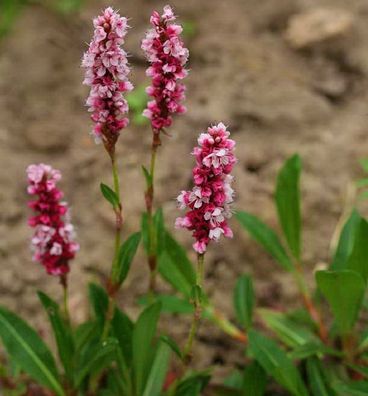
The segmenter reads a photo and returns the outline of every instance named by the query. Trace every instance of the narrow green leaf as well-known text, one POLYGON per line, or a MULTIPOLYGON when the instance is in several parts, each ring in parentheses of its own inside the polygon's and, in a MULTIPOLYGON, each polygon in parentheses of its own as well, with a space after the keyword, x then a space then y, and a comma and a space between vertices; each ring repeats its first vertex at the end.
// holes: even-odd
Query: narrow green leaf
POLYGON ((142 165, 142 171, 145 178, 146 184, 146 186, 151 186, 152 182, 152 178, 149 172, 146 167, 142 165))
POLYGON ((110 187, 103 183, 101 183, 100 186, 101 191, 105 199, 112 205, 114 209, 117 209, 119 206, 120 205, 119 198, 116 194, 110 187))
POLYGON ((303 326, 297 324, 286 316, 285 314, 267 309, 259 309, 258 312, 262 319, 271 330, 277 335, 280 340, 288 346, 293 348, 307 344, 313 342, 318 342, 317 338, 310 330, 303 326))
POLYGON ((163 278, 173 286, 177 290, 189 299, 191 295, 191 291, 194 284, 189 283, 187 279, 183 273, 178 265, 178 262, 174 261, 166 250, 160 255, 158 262, 158 269, 163 278))
POLYGON ((144 310, 139 317, 134 327, 132 340, 133 362, 133 367, 136 392, 139 396, 143 392, 151 364, 152 347, 152 343, 156 330, 161 308, 161 304, 158 302, 153 304, 144 310))
POLYGON ((106 340, 98 343, 94 348, 90 348, 86 356, 76 373, 75 383, 76 387, 79 387, 87 376, 92 374, 96 374, 100 372, 113 362, 117 356, 118 341, 113 338, 109 338, 106 340))
POLYGON ((154 360, 150 371, 144 391, 143 396, 160 396, 167 372, 169 363, 170 355, 171 350, 169 346, 166 342, 160 341, 158 345, 154 360))
POLYGON ((176 355, 181 359, 183 358, 183 355, 180 349, 180 348, 174 339, 167 335, 164 335, 160 337, 160 340, 168 344, 169 346, 176 355))
POLYGON ((355 234, 354 244, 352 250, 351 254, 347 262, 347 268, 360 274, 367 283, 368 275, 368 222, 362 218, 359 224, 355 234))
POLYGON ((179 384, 176 391, 175 396, 199 396, 201 391, 206 387, 210 380, 211 376, 207 371, 202 372, 196 372, 184 378, 179 384))
POLYGON ((246 366, 243 377, 243 384, 242 388, 244 392, 244 395, 249 396, 263 396, 265 393, 267 382, 267 376, 265 370, 255 361, 246 366))
POLYGON ((125 280, 127 276, 130 269, 131 264, 133 260, 139 245, 141 237, 141 233, 137 232, 129 236, 125 242, 120 246, 118 257, 117 264, 113 271, 112 276, 113 281, 121 285, 125 280))
POLYGON ((290 271, 293 267, 290 259, 287 254, 278 237, 276 233, 259 219, 255 216, 243 211, 238 211, 235 216, 240 223, 261 246, 282 266, 285 270, 290 271))
POLYGON ((300 195, 299 182, 301 170, 301 160, 298 155, 294 155, 286 161, 278 175, 275 196, 276 205, 281 226, 290 249, 296 259, 300 261, 301 245, 301 224, 300 201, 300 195))
POLYGON ((46 311, 53 330, 54 335, 58 351, 59 356, 65 370, 67 376, 70 381, 73 377, 73 357, 75 349, 74 344, 73 338, 70 327, 64 320, 61 315, 60 310, 58 304, 49 297, 44 293, 38 290, 38 295, 41 302, 43 306, 46 311))
MULTIPOLYGON (((174 295, 169 295, 159 294, 155 296, 157 301, 161 302, 162 306, 161 311, 163 313, 185 314, 189 314, 193 313, 193 305, 187 300, 182 299, 174 295)), ((141 305, 148 306, 150 299, 146 296, 139 298, 138 303, 141 305)))
POLYGON ((368 382, 364 381, 360 381, 344 382, 337 381, 332 384, 332 385, 334 389, 337 393, 340 396, 367 396, 368 392, 368 382))
POLYGON ((65 396, 63 391, 58 378, 58 373, 51 353, 45 344, 35 331, 25 322, 13 313, 3 307, 0 307, 0 336, 7 351, 12 360, 34 379, 42 385, 54 391, 57 396, 65 396))
POLYGON ((359 162, 362 167, 364 171, 368 172, 368 158, 363 158, 365 159, 360 159, 359 162))
POLYGON ((235 287, 234 294, 234 305, 237 317, 240 323, 247 329, 252 325, 252 321, 254 305, 254 292, 252 280, 249 275, 242 275, 238 280, 235 287))
POLYGON ((295 347, 292 351, 287 354, 293 360, 302 360, 312 356, 316 356, 321 357, 327 355, 341 358, 345 354, 339 350, 334 349, 326 346, 319 341, 309 342, 295 347))
POLYGON ((123 357, 126 363, 130 364, 132 357, 132 343, 133 329, 134 325, 127 315, 116 307, 112 321, 112 326, 114 337, 118 340, 123 357))
POLYGON ((321 291, 327 300, 336 319, 337 324, 341 333, 344 334, 348 333, 354 325, 357 318, 363 300, 365 288, 365 283, 360 274, 349 270, 344 270, 342 271, 318 271, 316 274, 316 279, 318 287, 321 291))
POLYGON ((158 208, 156 212, 153 219, 154 226, 155 232, 155 251, 157 255, 160 255, 163 251, 165 247, 165 240, 166 238, 164 224, 164 220, 162 208, 158 208))
POLYGON ((354 244, 356 232, 362 219, 358 212, 355 210, 353 210, 349 218, 345 224, 343 228, 341 233, 336 251, 331 265, 331 270, 341 270, 346 269, 347 261, 351 254, 354 244))
POLYGON ((308 381, 310 385, 313 396, 331 396, 331 391, 328 390, 327 379, 324 377, 321 365, 319 359, 315 357, 310 357, 312 358, 307 359, 307 366, 306 364, 307 371, 308 381))
POLYGON ((265 337, 256 331, 250 330, 249 333, 249 347, 252 354, 257 361, 269 375, 273 376, 276 381, 290 392, 293 396, 307 396, 308 392, 296 367, 283 350, 272 340, 265 337))
POLYGON ((105 289, 98 285, 94 283, 90 283, 89 286, 89 294, 90 302, 93 308, 96 317, 99 322, 103 324, 105 320, 106 313, 108 306, 108 297, 106 292, 105 289))

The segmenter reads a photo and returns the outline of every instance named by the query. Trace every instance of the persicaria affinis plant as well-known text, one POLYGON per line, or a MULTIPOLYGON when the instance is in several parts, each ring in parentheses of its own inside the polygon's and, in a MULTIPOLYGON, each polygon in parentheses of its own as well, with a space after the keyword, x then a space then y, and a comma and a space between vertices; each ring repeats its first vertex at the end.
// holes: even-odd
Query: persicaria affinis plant
MULTIPOLYGON (((37 331, 7 308, 0 306, 0 338, 9 357, 0 357, 0 394, 6 396, 240 396, 244 395, 271 396, 355 396, 368 394, 368 338, 364 312, 368 275, 368 221, 355 209, 346 209, 334 234, 330 258, 323 254, 325 268, 315 272, 316 290, 312 289, 310 280, 306 280, 302 236, 302 219, 300 194, 301 158, 293 154, 279 171, 274 195, 279 231, 273 229, 257 217, 247 212, 233 209, 234 191, 232 187, 236 145, 224 123, 213 124, 200 134, 192 153, 195 163, 191 175, 191 184, 177 196, 178 207, 185 212, 174 221, 165 222, 163 208, 155 208, 154 185, 157 150, 173 123, 174 115, 184 113, 185 86, 183 80, 187 75, 188 50, 182 39, 184 31, 170 6, 164 6, 162 14, 154 10, 150 19, 151 26, 142 41, 136 40, 146 55, 149 84, 146 92, 150 98, 144 111, 150 122, 152 137, 149 168, 142 167, 146 184, 140 228, 129 236, 123 220, 123 201, 120 195, 120 174, 117 164, 119 135, 128 125, 128 106, 125 94, 133 89, 127 55, 123 48, 128 26, 126 17, 109 7, 93 20, 94 34, 81 63, 86 72, 84 82, 90 89, 87 104, 94 124, 92 133, 97 143, 102 142, 112 162, 112 185, 100 183, 101 193, 110 205, 115 222, 115 236, 107 237, 112 247, 104 262, 110 262, 109 273, 98 283, 89 283, 89 317, 81 322, 69 313, 68 286, 72 261, 79 249, 67 204, 60 188, 61 172, 43 163, 29 165, 27 169, 27 192, 31 198, 28 204, 33 213, 28 222, 33 232, 31 239, 33 260, 41 264, 49 275, 58 276, 63 289, 63 300, 61 304, 39 290, 38 295, 48 317, 56 346, 50 349, 37 331), (215 262, 207 252, 212 244, 234 236, 230 223, 233 212, 239 223, 295 283, 301 303, 292 310, 279 303, 276 309, 266 301, 267 308, 255 309, 256 296, 251 276, 243 273, 237 280, 233 290, 234 320, 230 320, 213 304, 213 296, 203 287, 206 276, 204 261, 212 271, 215 262), (246 355, 243 360, 239 357, 228 378, 212 378, 210 370, 193 370, 192 363, 196 358, 195 342, 202 320, 207 320, 233 340, 246 355), (149 265, 148 291, 137 300, 140 312, 133 321, 124 302, 123 310, 119 303, 119 293, 127 277, 141 242, 149 265), (193 316, 185 340, 171 337, 172 325, 180 314, 193 316), (174 237, 175 227, 191 231, 194 242, 188 253, 174 237), (162 312, 166 320, 158 325, 162 312), (196 255, 196 267, 191 261, 196 255)), ((233 257, 224 248, 222 254, 227 270, 231 268, 233 257)), ((193 141, 192 127, 183 123, 180 128, 186 130, 193 141)), ((204 339, 213 338, 208 325, 203 331, 204 339)), ((132 216, 132 212, 124 211, 124 219, 132 216)), ((359 183, 366 187, 367 179, 359 183)))

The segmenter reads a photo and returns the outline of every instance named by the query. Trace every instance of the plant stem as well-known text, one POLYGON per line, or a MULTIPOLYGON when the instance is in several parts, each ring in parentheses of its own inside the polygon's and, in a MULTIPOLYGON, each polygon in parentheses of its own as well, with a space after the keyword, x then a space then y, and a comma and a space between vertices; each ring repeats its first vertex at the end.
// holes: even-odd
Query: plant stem
POLYGON ((70 318, 68 306, 68 285, 67 276, 68 275, 64 274, 60 276, 60 284, 62 285, 63 291, 63 307, 65 319, 68 323, 70 322, 70 318))
POLYGON ((105 340, 107 338, 110 328, 115 306, 115 296, 118 288, 115 277, 117 273, 118 268, 118 262, 119 252, 121 241, 121 230, 123 222, 122 212, 122 208, 120 196, 120 184, 118 172, 115 155, 115 152, 110 154, 112 167, 112 171, 114 188, 115 193, 118 198, 118 207, 115 207, 114 210, 116 218, 115 223, 115 231, 114 254, 111 269, 110 277, 107 286, 107 290, 109 297, 108 305, 102 336, 102 340, 105 340))
POLYGON ((321 314, 319 310, 315 305, 311 297, 311 295, 304 278, 303 270, 300 262, 294 262, 294 269, 293 273, 295 278, 305 306, 309 314, 312 319, 316 324, 318 328, 319 335, 321 340, 326 344, 328 343, 328 332, 326 327, 322 319, 321 314))
MULTIPOLYGON (((192 350, 194 341, 196 336, 200 321, 202 313, 201 299, 201 295, 198 296, 196 292, 193 301, 194 310, 191 327, 188 338, 187 342, 184 348, 184 356, 183 361, 185 366, 188 366, 192 358, 192 350)), ((202 293, 202 286, 204 270, 204 254, 197 254, 197 262, 196 285, 198 288, 200 293, 202 293)))
POLYGON ((244 344, 247 344, 248 340, 247 336, 244 332, 234 325, 219 311, 212 306, 209 305, 204 308, 204 315, 218 326, 218 327, 232 338, 244 344))
POLYGON ((159 132, 153 130, 153 137, 151 149, 150 169, 149 173, 150 177, 145 194, 145 198, 147 217, 148 224, 149 240, 148 263, 150 271, 149 290, 150 295, 154 294, 156 286, 157 260, 156 251, 156 247, 154 242, 156 239, 154 226, 153 221, 154 188, 155 168, 158 147, 159 147, 161 143, 160 141, 159 132))

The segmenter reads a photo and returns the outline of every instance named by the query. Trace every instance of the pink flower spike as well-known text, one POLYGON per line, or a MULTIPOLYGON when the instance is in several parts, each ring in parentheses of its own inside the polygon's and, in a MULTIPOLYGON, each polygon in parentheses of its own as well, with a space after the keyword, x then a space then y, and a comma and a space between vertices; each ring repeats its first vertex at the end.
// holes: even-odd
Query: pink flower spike
POLYGON ((33 260, 42 264, 45 268, 48 274, 55 275, 63 275, 69 272, 69 261, 75 257, 75 253, 79 250, 79 245, 75 241, 75 234, 74 229, 68 218, 68 207, 66 202, 59 202, 63 195, 56 185, 61 178, 61 173, 50 166, 42 163, 38 165, 31 165, 27 167, 28 185, 27 191, 30 195, 38 197, 34 200, 30 201, 27 205, 35 212, 35 216, 30 217, 28 222, 31 227, 35 229, 31 242, 33 253, 33 260))
POLYGON ((145 54, 150 65, 145 73, 152 78, 151 84, 147 89, 148 95, 154 99, 148 103, 143 113, 144 116, 150 119, 152 128, 155 133, 159 134, 162 129, 169 127, 172 123, 172 114, 183 114, 187 110, 181 103, 185 98, 185 86, 179 81, 188 75, 185 66, 188 60, 189 52, 185 47, 180 35, 182 31, 182 27, 172 23, 176 18, 171 7, 166 5, 161 16, 157 11, 153 11, 150 21, 153 27, 146 33, 146 37, 142 41, 141 47, 145 54))
POLYGON ((233 179, 231 172, 236 161, 234 153, 235 142, 229 138, 230 134, 223 123, 209 127, 206 133, 199 134, 198 145, 192 152, 196 160, 196 164, 193 170, 193 182, 194 186, 191 191, 182 191, 177 199, 179 209, 187 209, 185 216, 177 218, 175 224, 176 228, 185 228, 191 231, 195 241, 193 245, 194 250, 200 254, 204 253, 210 241, 219 241, 222 235, 228 238, 232 238, 233 234, 226 221, 232 216, 230 205, 233 201, 234 192, 231 186, 233 179))
POLYGON ((85 78, 83 83, 91 87, 89 96, 86 102, 89 112, 91 112, 91 118, 95 124, 92 133, 97 144, 102 141, 109 150, 114 146, 119 136, 120 131, 128 125, 128 118, 125 116, 129 110, 127 100, 122 96, 126 92, 130 91, 134 88, 128 79, 130 71, 128 64, 126 52, 121 48, 128 28, 127 19, 121 16, 109 6, 101 15, 94 19, 93 23, 95 28, 94 35, 88 49, 85 53, 82 62, 82 66, 85 70, 85 78))

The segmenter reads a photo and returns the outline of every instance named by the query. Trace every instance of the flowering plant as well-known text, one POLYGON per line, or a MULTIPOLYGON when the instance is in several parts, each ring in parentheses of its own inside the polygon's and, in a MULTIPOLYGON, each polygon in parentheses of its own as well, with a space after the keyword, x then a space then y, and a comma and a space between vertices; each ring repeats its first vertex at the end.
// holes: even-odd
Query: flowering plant
POLYGON ((192 173, 193 187, 180 193, 177 199, 178 208, 186 212, 174 222, 176 227, 190 230, 194 239, 193 249, 197 256, 197 268, 173 235, 174 225, 165 223, 162 209, 154 207, 154 176, 157 153, 163 135, 172 125, 174 115, 185 112, 183 104, 185 87, 182 80, 187 74, 186 65, 189 54, 180 36, 182 28, 174 22, 176 18, 171 7, 165 6, 162 14, 153 11, 150 21, 152 26, 141 43, 149 64, 147 75, 152 79, 146 93, 153 98, 142 113, 151 121, 152 143, 150 169, 142 168, 146 183, 144 195, 146 205, 139 230, 120 241, 125 219, 120 191, 117 144, 119 135, 128 125, 128 104, 123 95, 134 88, 128 79, 130 68, 123 47, 128 21, 110 7, 94 20, 94 36, 81 62, 85 72, 84 83, 90 87, 87 103, 93 123, 92 134, 96 143, 102 143, 111 161, 113 188, 101 182, 101 193, 111 206, 115 224, 111 271, 105 284, 90 283, 88 290, 91 314, 87 321, 77 325, 68 307, 68 275, 79 248, 69 209, 61 191, 61 172, 46 164, 31 165, 27 168, 28 194, 32 197, 28 205, 33 212, 28 222, 33 231, 31 242, 33 260, 41 264, 49 275, 58 277, 63 291, 62 305, 41 291, 37 293, 47 315, 55 342, 54 351, 29 324, 5 307, 0 306, 0 335, 7 357, 0 360, 0 388, 3 395, 74 396, 192 396, 202 395, 233 396, 291 395, 298 396, 351 396, 368 394, 368 337, 365 320, 368 249, 368 222, 353 208, 340 222, 333 238, 330 264, 315 271, 315 290, 305 279, 301 239, 302 222, 300 190, 301 158, 296 154, 287 160, 278 174, 274 197, 281 235, 252 214, 238 209, 234 217, 248 233, 297 284, 301 305, 292 310, 257 307, 252 279, 247 273, 240 276, 233 290, 234 320, 228 318, 215 307, 205 287, 206 253, 214 243, 233 236, 230 226, 234 196, 232 171, 236 165, 235 144, 227 127, 222 122, 210 126, 199 137, 193 152, 195 163, 192 173), (195 369, 197 332, 203 319, 217 327, 244 351, 243 361, 220 383, 211 368, 195 369), (148 294, 140 301, 143 307, 135 321, 117 304, 117 296, 126 279, 141 241, 149 264, 148 294), (158 324, 163 314, 190 315, 192 319, 186 340, 176 340, 158 324), (154 281, 158 275, 171 287, 172 294, 161 293, 154 281))

